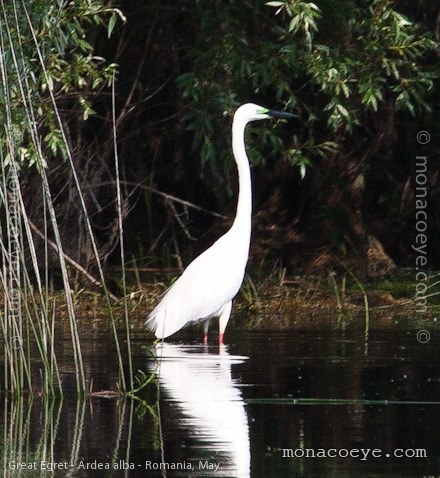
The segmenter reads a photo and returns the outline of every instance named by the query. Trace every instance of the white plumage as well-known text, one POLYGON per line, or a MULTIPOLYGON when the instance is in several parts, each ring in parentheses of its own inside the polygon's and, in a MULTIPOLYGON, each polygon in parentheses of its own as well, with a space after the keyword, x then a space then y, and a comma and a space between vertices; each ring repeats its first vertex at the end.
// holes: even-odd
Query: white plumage
POLYGON ((239 107, 235 113, 232 128, 232 148, 237 165, 239 180, 239 194, 236 217, 229 231, 193 261, 165 294, 160 302, 150 314, 147 320, 147 325, 158 338, 165 338, 173 334, 186 325, 203 320, 205 321, 205 341, 206 341, 210 317, 219 317, 219 339, 221 343, 231 313, 232 301, 241 286, 248 257, 251 229, 252 196, 250 170, 244 142, 244 131, 249 122, 272 117, 293 117, 288 113, 272 111, 260 106, 248 103, 239 107))

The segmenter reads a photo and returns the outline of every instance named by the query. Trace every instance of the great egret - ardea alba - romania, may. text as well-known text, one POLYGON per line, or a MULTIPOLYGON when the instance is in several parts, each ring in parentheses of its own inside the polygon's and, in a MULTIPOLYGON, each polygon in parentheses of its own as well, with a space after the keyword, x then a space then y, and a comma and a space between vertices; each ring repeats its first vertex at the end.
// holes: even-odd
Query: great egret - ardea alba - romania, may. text
POLYGON ((219 317, 219 343, 223 344, 223 336, 231 314, 232 300, 239 290, 242 283, 249 252, 251 229, 252 195, 250 167, 245 147, 244 134, 247 123, 270 118, 291 118, 296 116, 290 113, 275 111, 249 103, 241 106, 235 111, 232 127, 232 148, 238 170, 239 192, 236 215, 232 227, 210 247, 190 263, 182 274, 167 291, 160 302, 150 314, 147 320, 147 325, 155 334, 157 338, 163 339, 173 334, 185 326, 204 320, 204 339, 206 344, 210 319, 214 317, 219 317))

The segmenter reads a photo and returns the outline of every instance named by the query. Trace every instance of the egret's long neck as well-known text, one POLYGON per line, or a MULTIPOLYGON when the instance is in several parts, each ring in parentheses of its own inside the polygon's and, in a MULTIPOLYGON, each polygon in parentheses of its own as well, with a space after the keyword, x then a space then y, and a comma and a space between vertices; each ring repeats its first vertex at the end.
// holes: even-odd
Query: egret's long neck
POLYGON ((251 179, 249 163, 245 148, 244 136, 245 128, 247 123, 239 119, 235 118, 232 127, 232 147, 235 160, 237 164, 239 183, 239 193, 236 217, 233 226, 235 228, 243 228, 250 237, 252 205, 252 198, 251 179))

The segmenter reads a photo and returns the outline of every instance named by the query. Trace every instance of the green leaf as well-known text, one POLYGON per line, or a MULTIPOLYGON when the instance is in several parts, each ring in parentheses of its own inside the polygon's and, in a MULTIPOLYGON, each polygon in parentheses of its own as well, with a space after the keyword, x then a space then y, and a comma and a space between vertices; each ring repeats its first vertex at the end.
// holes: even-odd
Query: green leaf
POLYGON ((341 114, 340 115, 346 118, 350 117, 349 116, 349 112, 345 107, 340 104, 337 104, 336 107, 337 111, 341 114))
POLYGON ((281 7, 285 5, 285 2, 277 1, 271 1, 266 3, 267 6, 277 7, 281 7))
POLYGON ((114 12, 111 16, 109 21, 107 30, 108 38, 110 38, 116 24, 116 22, 117 18, 115 13, 114 12))

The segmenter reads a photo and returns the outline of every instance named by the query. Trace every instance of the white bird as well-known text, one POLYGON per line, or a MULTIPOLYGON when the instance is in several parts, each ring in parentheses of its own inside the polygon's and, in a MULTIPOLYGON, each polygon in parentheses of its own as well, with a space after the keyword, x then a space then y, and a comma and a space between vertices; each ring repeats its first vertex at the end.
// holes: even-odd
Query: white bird
POLYGON ((293 114, 271 110, 254 104, 249 103, 241 106, 235 111, 232 127, 232 148, 238 170, 239 192, 236 216, 231 228, 210 247, 190 263, 183 273, 167 291, 160 302, 148 316, 147 325, 155 334, 157 338, 163 339, 173 334, 185 326, 204 320, 204 339, 206 344, 210 318, 219 317, 219 343, 223 344, 223 336, 232 310, 232 300, 239 290, 242 283, 249 252, 251 229, 252 194, 250 168, 245 147, 244 134, 246 126, 249 122, 271 118, 292 118, 293 114))

